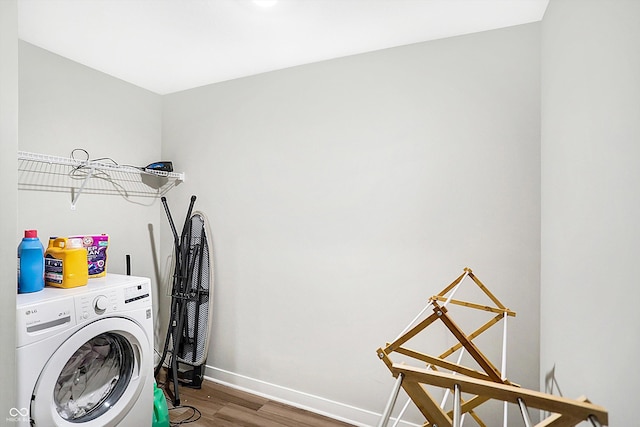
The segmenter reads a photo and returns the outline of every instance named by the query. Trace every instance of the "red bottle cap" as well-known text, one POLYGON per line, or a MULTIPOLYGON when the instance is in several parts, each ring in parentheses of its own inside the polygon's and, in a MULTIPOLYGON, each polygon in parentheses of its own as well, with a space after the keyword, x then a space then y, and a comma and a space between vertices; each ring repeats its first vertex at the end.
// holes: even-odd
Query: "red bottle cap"
POLYGON ((25 230, 24 235, 25 238, 36 238, 38 237, 37 232, 37 230, 25 230))

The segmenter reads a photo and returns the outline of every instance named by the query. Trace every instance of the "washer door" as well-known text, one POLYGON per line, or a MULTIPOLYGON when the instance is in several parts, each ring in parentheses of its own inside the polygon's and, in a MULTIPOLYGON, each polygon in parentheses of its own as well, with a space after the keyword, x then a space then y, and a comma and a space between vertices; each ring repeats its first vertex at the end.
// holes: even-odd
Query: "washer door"
POLYGON ((150 347, 149 342, 141 327, 135 322, 122 318, 113 317, 99 320, 88 325, 79 330, 66 340, 53 354, 45 366, 36 384, 31 404, 31 415, 36 426, 115 426, 122 420, 135 404, 145 383, 147 375, 151 375, 151 364, 152 356, 144 351, 150 347))

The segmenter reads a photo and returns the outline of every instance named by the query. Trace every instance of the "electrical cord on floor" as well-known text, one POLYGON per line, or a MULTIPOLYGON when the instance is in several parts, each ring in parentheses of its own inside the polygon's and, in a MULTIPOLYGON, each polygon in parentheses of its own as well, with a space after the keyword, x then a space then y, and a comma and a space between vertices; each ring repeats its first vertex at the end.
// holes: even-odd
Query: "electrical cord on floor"
MULTIPOLYGON (((191 409, 192 412, 191 415, 184 419, 183 420, 173 421, 170 420, 170 426, 172 427, 179 426, 197 421, 201 418, 202 414, 196 407, 189 405, 180 405, 178 406, 174 406, 168 409, 169 412, 173 410, 182 409, 191 409)), ((160 386, 164 386, 164 383, 156 383, 160 386)), ((166 394, 165 398, 170 405, 170 399, 166 399, 166 394)))
MULTIPOLYGON (((189 405, 181 405, 177 406, 173 406, 168 409, 169 412, 173 410, 182 409, 191 409, 192 412, 190 416, 182 420, 174 421, 170 421, 170 426, 172 427, 179 426, 198 421, 202 415, 200 411, 196 407, 189 405)), ((157 386, 162 389, 164 388, 165 382, 160 382, 156 381, 157 386)), ((166 395, 162 390, 168 405, 172 404, 171 399, 167 399, 166 395)))
POLYGON ((170 411, 177 409, 187 408, 192 410, 193 412, 189 417, 179 421, 170 421, 170 426, 178 426, 190 423, 197 421, 201 418, 201 412, 196 408, 190 405, 179 405, 181 406, 174 407, 167 409, 170 411))

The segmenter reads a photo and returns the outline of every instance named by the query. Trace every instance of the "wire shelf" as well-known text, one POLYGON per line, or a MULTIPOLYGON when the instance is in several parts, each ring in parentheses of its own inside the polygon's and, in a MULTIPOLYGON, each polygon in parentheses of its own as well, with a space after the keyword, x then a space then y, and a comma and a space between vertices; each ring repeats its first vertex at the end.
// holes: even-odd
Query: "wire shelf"
POLYGON ((132 201, 136 198, 157 198, 162 196, 185 179, 184 173, 169 172, 152 170, 126 165, 121 165, 89 160, 84 161, 70 158, 18 151, 18 189, 25 191, 44 191, 70 193, 72 197, 71 208, 74 209, 81 193, 91 194, 118 195, 132 201))

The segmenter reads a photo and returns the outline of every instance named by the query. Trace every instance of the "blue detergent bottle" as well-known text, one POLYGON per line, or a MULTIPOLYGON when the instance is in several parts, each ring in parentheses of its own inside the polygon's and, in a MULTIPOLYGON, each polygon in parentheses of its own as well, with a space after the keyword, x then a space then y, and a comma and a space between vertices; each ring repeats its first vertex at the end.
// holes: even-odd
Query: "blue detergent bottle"
POLYGON ((37 230, 25 230, 24 237, 18 247, 18 293, 28 293, 40 291, 44 288, 44 248, 37 235, 37 230))

